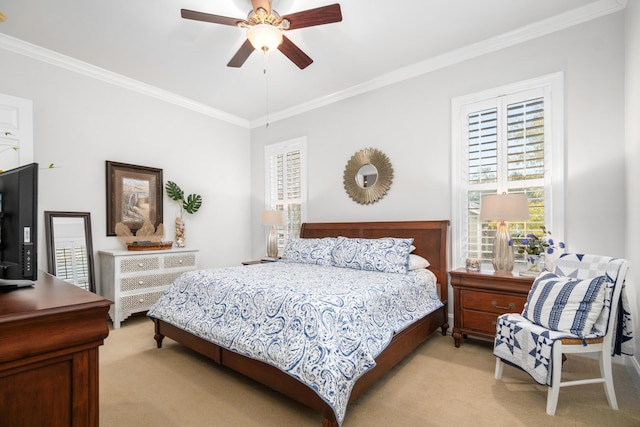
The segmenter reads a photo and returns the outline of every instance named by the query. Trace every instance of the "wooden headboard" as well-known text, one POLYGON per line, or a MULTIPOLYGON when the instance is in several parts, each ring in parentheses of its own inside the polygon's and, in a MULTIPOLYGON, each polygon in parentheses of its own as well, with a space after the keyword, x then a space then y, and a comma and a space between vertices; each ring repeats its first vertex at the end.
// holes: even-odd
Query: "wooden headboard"
POLYGON ((416 249, 414 253, 427 259, 431 264, 429 268, 436 276, 440 287, 440 293, 443 297, 443 301, 447 299, 447 276, 448 232, 449 220, 438 220, 436 221, 406 221, 384 222, 353 222, 331 223, 303 223, 301 230, 300 237, 307 238, 334 237, 338 236, 368 238, 392 237, 403 238, 413 237, 416 249))

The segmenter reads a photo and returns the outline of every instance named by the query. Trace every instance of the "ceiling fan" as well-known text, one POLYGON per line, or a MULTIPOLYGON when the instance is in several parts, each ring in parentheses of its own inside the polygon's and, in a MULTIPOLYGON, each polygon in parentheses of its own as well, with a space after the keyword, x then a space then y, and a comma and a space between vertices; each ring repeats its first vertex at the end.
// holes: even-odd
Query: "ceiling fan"
POLYGON ((314 61, 282 33, 286 31, 342 21, 340 5, 335 4, 281 16, 276 11, 271 9, 270 0, 251 0, 253 9, 248 15, 247 20, 216 15, 184 9, 180 10, 182 18, 219 24, 235 26, 248 29, 247 39, 226 66, 233 67, 241 67, 249 56, 255 50, 266 52, 277 48, 296 65, 302 70, 314 61))

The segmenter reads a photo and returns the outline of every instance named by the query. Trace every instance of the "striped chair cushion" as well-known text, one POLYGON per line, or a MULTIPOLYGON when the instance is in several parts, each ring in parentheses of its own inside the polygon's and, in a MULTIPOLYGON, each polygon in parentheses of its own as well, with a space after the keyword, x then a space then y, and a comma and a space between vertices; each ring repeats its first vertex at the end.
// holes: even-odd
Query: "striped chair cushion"
POLYGON ((543 272, 534 282, 528 296, 522 315, 531 322, 555 331, 570 333, 582 337, 590 333, 604 306, 606 276, 601 276, 585 279, 581 279, 559 276, 549 272, 543 272))

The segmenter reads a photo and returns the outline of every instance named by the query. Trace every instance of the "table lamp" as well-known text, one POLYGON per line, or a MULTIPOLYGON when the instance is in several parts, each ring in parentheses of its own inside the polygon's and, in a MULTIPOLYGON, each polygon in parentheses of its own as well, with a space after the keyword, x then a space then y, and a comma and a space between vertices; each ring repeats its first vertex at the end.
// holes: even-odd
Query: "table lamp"
POLYGON ((275 210, 265 210, 262 214, 262 224, 270 227, 267 243, 267 258, 265 259, 272 260, 277 259, 278 252, 277 227, 283 227, 285 224, 283 211, 275 210))
POLYGON ((514 256, 513 247, 509 245, 510 237, 508 231, 507 221, 514 220, 529 221, 530 215, 527 196, 523 193, 516 193, 510 194, 504 193, 498 194, 486 195, 482 197, 480 209, 480 221, 487 221, 496 220, 498 224, 493 247, 493 257, 492 261, 494 269, 498 273, 508 273, 512 271, 514 266, 514 256))

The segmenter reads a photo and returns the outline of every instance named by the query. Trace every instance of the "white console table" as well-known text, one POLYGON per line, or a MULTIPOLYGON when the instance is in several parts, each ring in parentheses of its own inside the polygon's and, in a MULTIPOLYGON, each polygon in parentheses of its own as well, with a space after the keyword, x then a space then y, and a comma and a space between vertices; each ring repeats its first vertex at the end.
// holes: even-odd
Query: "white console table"
POLYGON ((184 272, 197 269, 198 249, 177 248, 168 250, 136 251, 98 251, 100 262, 100 294, 114 302, 108 313, 113 322, 114 329, 118 329, 121 322, 134 313, 148 310, 157 301, 164 291, 178 276, 184 272))

